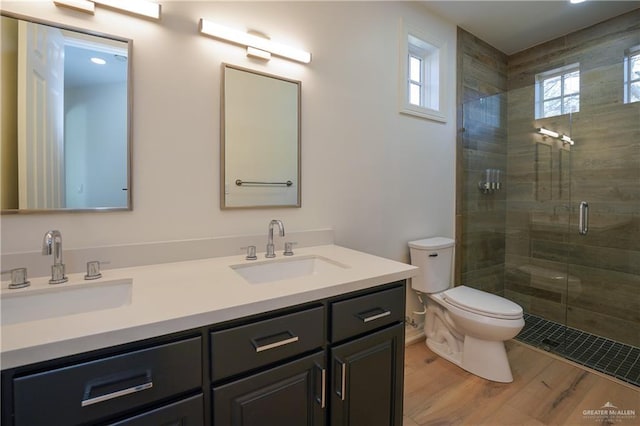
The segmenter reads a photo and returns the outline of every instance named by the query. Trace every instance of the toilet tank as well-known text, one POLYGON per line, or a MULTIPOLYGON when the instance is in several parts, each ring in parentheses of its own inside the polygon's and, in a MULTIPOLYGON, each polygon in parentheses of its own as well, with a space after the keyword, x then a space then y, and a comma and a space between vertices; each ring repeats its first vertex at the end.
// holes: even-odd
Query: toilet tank
POLYGON ((455 242, 453 239, 442 237, 435 237, 409 242, 411 262, 411 264, 420 268, 419 275, 411 278, 411 285, 413 289, 425 293, 435 293, 443 291, 449 288, 451 284, 451 279, 453 255, 455 242))

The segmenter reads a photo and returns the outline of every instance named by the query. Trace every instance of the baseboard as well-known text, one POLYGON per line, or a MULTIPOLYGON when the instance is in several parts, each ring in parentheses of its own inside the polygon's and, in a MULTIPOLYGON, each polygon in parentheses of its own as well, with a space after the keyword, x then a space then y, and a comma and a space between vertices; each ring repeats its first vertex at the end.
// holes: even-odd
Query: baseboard
POLYGON ((422 327, 418 327, 407 326, 405 329, 405 346, 409 345, 422 340, 425 340, 424 332, 422 327))

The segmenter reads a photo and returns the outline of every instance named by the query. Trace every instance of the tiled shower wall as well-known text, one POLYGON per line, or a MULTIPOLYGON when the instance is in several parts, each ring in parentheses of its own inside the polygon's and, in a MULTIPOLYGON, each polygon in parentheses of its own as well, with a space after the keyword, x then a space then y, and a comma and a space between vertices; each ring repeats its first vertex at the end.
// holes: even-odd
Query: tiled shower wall
POLYGON ((501 170, 506 177, 507 159, 506 104, 507 76, 507 56, 459 27, 458 32, 458 104, 458 115, 457 160, 456 282, 498 294, 503 294, 504 284, 506 198, 506 190, 483 193, 477 184, 485 178, 487 169, 501 170))
POLYGON ((502 294, 522 305, 527 312, 583 330, 640 347, 640 103, 622 104, 622 71, 624 50, 640 44, 640 9, 630 13, 507 57, 463 31, 459 31, 459 59, 460 127, 464 129, 459 138, 459 247, 457 270, 459 282, 502 294), (534 121, 534 79, 536 73, 576 62, 581 66, 581 104, 579 113, 534 121), (492 194, 482 194, 476 186, 485 168, 504 168, 508 172, 504 188, 492 194), (583 199, 590 204, 590 229, 587 236, 579 236, 577 230, 577 205, 583 199), (575 147, 563 146, 536 133, 535 128, 541 126, 570 135, 576 142, 575 147))

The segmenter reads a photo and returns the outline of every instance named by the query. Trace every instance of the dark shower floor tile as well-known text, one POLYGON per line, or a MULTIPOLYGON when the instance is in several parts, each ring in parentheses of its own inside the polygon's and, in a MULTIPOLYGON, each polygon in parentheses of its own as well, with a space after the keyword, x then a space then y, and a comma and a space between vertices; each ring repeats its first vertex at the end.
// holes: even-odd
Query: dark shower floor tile
POLYGON ((525 327, 515 339, 532 346, 538 347, 595 370, 640 387, 640 348, 624 344, 575 329, 525 313, 525 327))

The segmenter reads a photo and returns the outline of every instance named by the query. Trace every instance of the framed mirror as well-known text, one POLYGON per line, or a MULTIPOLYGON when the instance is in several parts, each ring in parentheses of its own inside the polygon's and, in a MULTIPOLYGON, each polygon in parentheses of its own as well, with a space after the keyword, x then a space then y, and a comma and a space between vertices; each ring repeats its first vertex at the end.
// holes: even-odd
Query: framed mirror
POLYGON ((300 116, 301 82, 230 65, 223 63, 221 135, 221 209, 276 207, 301 207, 300 164, 300 116))
POLYGON ((2 150, 1 201, 2 213, 131 210, 131 40, 92 33, 4 13, 1 17, 2 55, 1 92, 2 107, 0 144, 2 150))

